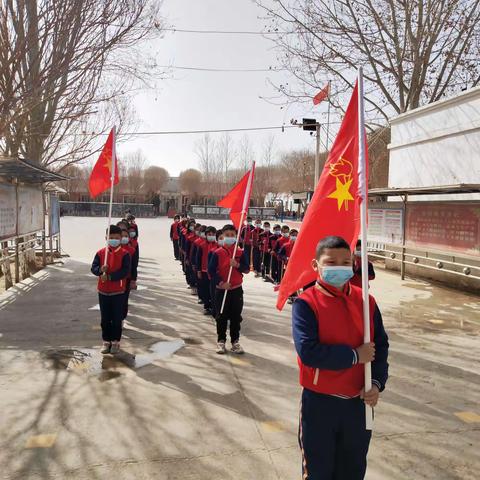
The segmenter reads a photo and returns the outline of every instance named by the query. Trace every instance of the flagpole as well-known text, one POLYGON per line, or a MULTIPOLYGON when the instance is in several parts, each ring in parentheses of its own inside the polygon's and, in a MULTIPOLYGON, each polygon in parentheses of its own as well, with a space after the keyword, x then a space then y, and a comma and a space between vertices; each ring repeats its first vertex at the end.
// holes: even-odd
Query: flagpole
POLYGON ((331 102, 330 104, 331 86, 331 80, 329 80, 328 85, 328 105, 327 116, 326 137, 326 150, 327 156, 328 158, 329 150, 329 136, 330 116, 330 110, 331 102))
POLYGON ((116 171, 115 172, 116 166, 116 127, 114 126, 112 130, 113 133, 112 138, 112 150, 111 155, 112 159, 111 168, 111 175, 110 196, 108 216, 107 230, 106 241, 106 251, 105 255, 104 266, 108 265, 107 264, 108 256, 108 252, 109 228, 111 223, 113 206, 113 201, 114 183, 116 171))
MULTIPOLYGON (((368 264, 367 235, 368 182, 366 175, 367 170, 366 165, 365 136, 364 100, 363 77, 363 70, 360 66, 358 69, 358 96, 359 152, 358 172, 359 176, 359 188, 361 200, 360 211, 361 233, 361 255, 362 287, 363 309, 364 331, 364 343, 368 343, 371 341, 370 332, 370 310, 369 299, 368 264)), ((369 391, 372 387, 371 368, 371 362, 364 364, 365 385, 364 386, 365 392, 369 391)), ((373 426, 373 408, 365 404, 366 426, 366 430, 372 430, 373 426)))
MULTIPOLYGON (((232 259, 235 259, 239 243, 241 230, 248 206, 247 204, 250 194, 252 183, 252 179, 255 162, 252 162, 244 197, 241 214, 239 227, 237 231, 237 237, 233 252, 232 259)), ((225 288, 220 311, 220 315, 223 314, 226 299, 228 290, 225 288)), ((230 283, 233 268, 234 267, 230 266, 228 275, 227 279, 227 283, 230 283)))

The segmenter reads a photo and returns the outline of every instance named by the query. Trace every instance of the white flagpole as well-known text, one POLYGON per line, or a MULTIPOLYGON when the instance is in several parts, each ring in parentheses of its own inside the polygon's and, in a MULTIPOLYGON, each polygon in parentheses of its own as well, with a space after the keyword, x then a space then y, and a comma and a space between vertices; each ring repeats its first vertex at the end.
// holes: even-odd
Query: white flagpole
MULTIPOLYGON (((365 139, 364 97, 363 80, 363 70, 360 66, 358 69, 358 91, 359 157, 358 166, 359 184, 359 188, 361 199, 360 213, 361 229, 361 258, 362 280, 363 313, 364 327, 364 343, 368 343, 371 341, 370 334, 370 317, 369 294, 368 267, 367 232, 368 185, 366 162, 365 139)), ((365 373, 365 392, 369 391, 372 387, 371 368, 371 362, 364 365, 365 373)), ((366 426, 366 430, 372 430, 373 426, 373 408, 365 404, 366 426)))
POLYGON ((108 255, 108 238, 109 240, 108 230, 110 226, 112 217, 113 201, 114 184, 115 176, 116 170, 115 172, 116 164, 116 127, 114 126, 112 130, 113 134, 112 135, 112 150, 111 154, 112 158, 111 173, 110 198, 109 205, 108 218, 106 240, 106 250, 105 255, 104 266, 107 265, 108 255))
MULTIPOLYGON (((250 193, 252 184, 252 178, 255 164, 255 160, 252 164, 249 175, 243 202, 240 223, 237 233, 237 237, 236 242, 234 248, 232 259, 235 259, 236 254, 240 237, 241 230, 243 226, 243 222, 247 212, 248 208, 247 204, 250 197, 250 193)), ((220 313, 222 315, 224 308, 228 290, 225 288, 220 313)), ((234 267, 230 266, 227 282, 228 284, 230 281, 233 268, 234 267)))

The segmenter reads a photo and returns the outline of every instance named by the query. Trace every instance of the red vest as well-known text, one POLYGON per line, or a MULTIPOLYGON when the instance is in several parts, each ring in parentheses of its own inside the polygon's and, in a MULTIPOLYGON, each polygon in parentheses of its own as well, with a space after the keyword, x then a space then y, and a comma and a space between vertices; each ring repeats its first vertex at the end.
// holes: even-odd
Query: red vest
MULTIPOLYGON (((322 290, 317 285, 306 290, 299 298, 307 302, 314 313, 318 323, 319 342, 323 344, 338 345, 348 345, 353 349, 363 344, 363 313, 362 290, 355 287, 347 286, 347 294, 339 293, 334 296, 322 290)), ((339 395, 354 397, 358 395, 364 386, 364 364, 358 364, 343 370, 328 370, 318 369, 304 365, 298 356, 298 362, 300 369, 300 384, 305 388, 322 394, 339 395)), ((370 295, 370 325, 371 337, 373 340, 373 319, 375 304, 374 298, 370 295)))
MULTIPOLYGON (((131 262, 132 261, 134 253, 135 253, 135 249, 132 245, 128 244, 126 245, 122 245, 122 248, 129 254, 130 258, 131 262)), ((127 278, 130 279, 131 277, 131 270, 127 278)))
POLYGON ((255 227, 253 230, 252 236, 253 238, 253 246, 257 248, 259 248, 261 235, 263 232, 263 230, 264 229, 255 227))
POLYGON ((289 241, 284 245, 285 258, 286 257, 287 262, 288 260, 291 255, 295 242, 289 241))
POLYGON ((271 232, 264 232, 260 235, 260 239, 261 251, 265 253, 268 253, 270 249, 270 241, 273 235, 271 232))
POLYGON ((178 230, 178 222, 174 222, 171 226, 172 239, 174 240, 178 240, 179 239, 178 230))
POLYGON ((205 240, 204 240, 200 247, 202 251, 202 257, 201 268, 202 272, 207 272, 208 268, 208 261, 209 253, 218 249, 218 245, 217 242, 209 242, 205 240))
MULTIPOLYGON (((234 246, 229 247, 222 247, 218 248, 213 252, 218 256, 218 261, 217 272, 220 277, 222 282, 226 282, 228 278, 228 275, 230 267, 230 259, 232 258, 234 246)), ((239 286, 243 283, 243 275, 237 268, 233 268, 230 280, 231 288, 235 288, 239 286)), ((238 263, 243 254, 243 250, 241 248, 237 248, 235 259, 238 263)))
MULTIPOLYGON (((115 249, 109 247, 109 251, 107 260, 108 272, 110 273, 115 272, 121 269, 124 256, 128 254, 126 250, 120 246, 115 249)), ((99 276, 98 283, 98 291, 104 293, 124 293, 126 286, 126 278, 118 281, 114 281, 108 280, 103 282, 99 276)), ((100 264, 103 265, 105 258, 105 247, 96 253, 100 258, 100 264)))
POLYGON ((272 256, 276 257, 276 253, 275 250, 278 243, 283 237, 273 234, 269 241, 271 250, 272 256))
POLYGON ((245 245, 252 245, 253 239, 253 232, 254 228, 250 225, 247 225, 242 228, 240 238, 241 236, 241 239, 245 245))

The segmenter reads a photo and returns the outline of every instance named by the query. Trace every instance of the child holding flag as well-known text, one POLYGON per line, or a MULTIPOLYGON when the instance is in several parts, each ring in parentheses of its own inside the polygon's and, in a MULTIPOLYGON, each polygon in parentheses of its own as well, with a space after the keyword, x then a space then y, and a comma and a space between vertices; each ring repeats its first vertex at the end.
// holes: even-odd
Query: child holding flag
POLYGON ((101 352, 103 354, 109 353, 114 354, 118 353, 120 349, 120 342, 122 334, 122 326, 125 304, 125 300, 124 296, 127 280, 130 273, 130 258, 128 253, 121 245, 122 231, 117 225, 111 225, 108 230, 108 246, 98 251, 96 254, 91 267, 91 272, 99 278, 97 287, 98 291, 101 316, 101 322, 103 345, 101 352))
POLYGON ((208 266, 208 272, 213 281, 216 288, 215 297, 215 304, 217 328, 217 354, 226 354, 227 327, 230 322, 231 352, 243 355, 244 351, 239 342, 240 334, 240 325, 242 321, 243 299, 243 274, 250 271, 248 259, 242 249, 237 248, 234 259, 233 256, 237 234, 236 228, 232 225, 226 225, 222 228, 224 245, 213 251, 208 266), (226 296, 223 312, 220 314, 224 295, 226 296), (232 267, 232 274, 228 283, 229 268, 232 267))
POLYGON ((300 420, 299 439, 302 451, 304 478, 313 480, 322 479, 363 480, 366 470, 366 459, 372 431, 366 429, 364 403, 373 407, 377 404, 380 392, 384 390, 388 375, 388 338, 384 328, 381 313, 374 299, 370 295, 370 326, 373 342, 363 344, 363 309, 362 290, 348 283, 352 276, 350 247, 342 237, 331 236, 322 239, 318 244, 312 266, 318 275, 316 285, 304 292, 293 304, 292 313, 293 336, 300 369, 300 383, 303 387, 300 420), (364 364, 372 361, 372 389, 364 392, 364 364))

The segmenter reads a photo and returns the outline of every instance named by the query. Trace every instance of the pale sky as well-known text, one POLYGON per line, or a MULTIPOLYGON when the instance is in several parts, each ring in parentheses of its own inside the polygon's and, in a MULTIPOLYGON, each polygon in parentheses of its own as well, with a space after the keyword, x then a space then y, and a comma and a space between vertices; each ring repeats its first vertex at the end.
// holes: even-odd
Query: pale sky
MULTIPOLYGON (((286 110, 271 104, 260 98, 274 95, 275 91, 268 83, 268 78, 280 82, 292 81, 286 72, 228 73, 172 70, 171 78, 159 82, 157 91, 148 91, 138 94, 135 99, 135 106, 139 123, 137 131, 159 131, 196 130, 272 126, 290 124, 290 119, 316 116, 325 118, 326 105, 315 106, 297 105, 286 110)), ((277 66, 272 42, 262 36, 193 34, 167 32, 163 39, 150 44, 152 49, 157 49, 157 64, 162 65, 172 65, 192 67, 238 69, 261 69, 277 66)), ((168 24, 180 29, 209 30, 263 31, 266 22, 259 18, 264 12, 250 0, 164 0, 162 12, 168 24)), ((141 149, 151 165, 158 165, 167 169, 172 176, 177 176, 182 170, 198 167, 194 144, 202 135, 141 136, 119 146, 119 155, 141 149)), ((253 146, 259 153, 266 138, 273 132, 277 152, 301 148, 314 150, 315 140, 306 132, 295 128, 282 131, 247 132, 253 146)), ((232 133, 233 138, 237 143, 243 133, 232 133)), ((221 134, 213 134, 213 139, 218 139, 221 134)))

